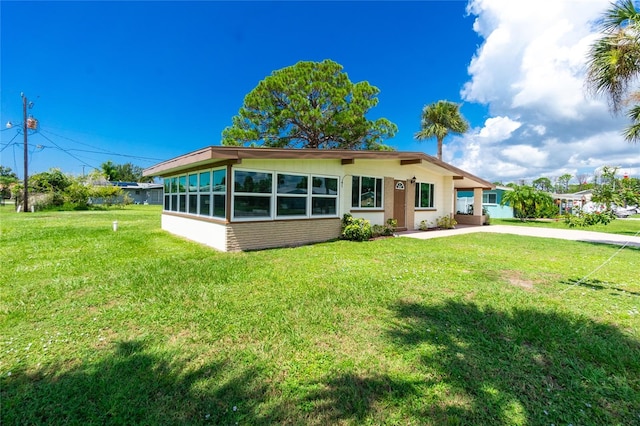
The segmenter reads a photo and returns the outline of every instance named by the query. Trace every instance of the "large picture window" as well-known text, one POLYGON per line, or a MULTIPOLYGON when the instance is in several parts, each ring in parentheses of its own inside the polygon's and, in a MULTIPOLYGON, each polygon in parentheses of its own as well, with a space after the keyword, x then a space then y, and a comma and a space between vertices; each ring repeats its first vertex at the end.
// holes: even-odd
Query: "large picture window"
POLYGON ((338 178, 320 177, 314 176, 312 179, 312 202, 311 211, 312 215, 337 215, 338 178))
POLYGON ((383 179, 381 178, 358 176, 352 176, 352 208, 372 208, 377 209, 382 208, 383 200, 383 179))
POLYGON ((259 172, 236 170, 234 173, 234 218, 268 218, 272 216, 271 204, 273 188, 273 174, 266 172, 259 172))
POLYGON ((280 174, 277 174, 277 201, 276 212, 277 216, 306 216, 307 212, 308 176, 304 175, 280 174))
POLYGON ((415 208, 435 208, 434 199, 434 184, 430 183, 422 183, 418 182, 416 185, 415 200, 415 208))

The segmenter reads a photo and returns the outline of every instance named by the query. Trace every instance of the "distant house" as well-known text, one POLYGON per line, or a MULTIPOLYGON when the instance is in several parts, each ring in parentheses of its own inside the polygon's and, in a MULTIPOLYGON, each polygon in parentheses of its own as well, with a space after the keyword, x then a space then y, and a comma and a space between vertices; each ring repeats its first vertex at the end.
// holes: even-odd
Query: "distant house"
MULTIPOLYGON (((493 184, 423 153, 405 152, 257 148, 212 146, 155 165, 145 170, 143 175, 164 177, 164 206, 160 223, 164 230, 210 246, 222 251, 237 251, 299 245, 339 238, 341 231, 341 219, 345 213, 369 220, 372 225, 383 224, 389 219, 396 219, 400 230, 416 230, 422 221, 433 223, 440 217, 455 215, 455 192, 459 190, 472 191, 480 195, 483 189, 493 188, 493 184)), ((471 223, 482 224, 482 208, 478 205, 477 214, 465 218, 471 223)))
MULTIPOLYGON (((512 188, 505 186, 497 186, 493 189, 485 189, 482 193, 482 206, 491 218, 513 218, 514 216, 513 208, 507 204, 502 206, 501 204, 504 194, 508 191, 512 191, 512 188)), ((465 214, 473 211, 474 197, 474 193, 470 191, 458 191, 458 196, 456 204, 456 211, 459 213, 465 214)))
POLYGON ((558 214, 571 213, 583 209, 588 212, 599 210, 599 205, 591 202, 592 194, 592 189, 588 189, 577 192, 565 194, 550 193, 549 195, 553 198, 555 203, 558 207, 558 214))
POLYGON ((163 184, 149 183, 125 182, 112 182, 113 185, 122 188, 126 195, 127 193, 135 204, 142 204, 161 205, 163 198, 163 184))

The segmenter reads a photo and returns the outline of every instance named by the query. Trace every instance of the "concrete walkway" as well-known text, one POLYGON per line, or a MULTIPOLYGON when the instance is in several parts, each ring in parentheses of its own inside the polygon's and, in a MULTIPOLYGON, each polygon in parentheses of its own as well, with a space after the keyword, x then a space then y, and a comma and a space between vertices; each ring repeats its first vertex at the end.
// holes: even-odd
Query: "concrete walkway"
POLYGON ((636 247, 640 247, 640 235, 632 236, 589 231, 574 229, 559 229, 504 225, 472 226, 458 225, 456 229, 428 231, 407 231, 398 233, 399 236, 421 239, 428 239, 480 232, 499 233, 511 234, 534 237, 551 238, 596 243, 621 245, 636 247))

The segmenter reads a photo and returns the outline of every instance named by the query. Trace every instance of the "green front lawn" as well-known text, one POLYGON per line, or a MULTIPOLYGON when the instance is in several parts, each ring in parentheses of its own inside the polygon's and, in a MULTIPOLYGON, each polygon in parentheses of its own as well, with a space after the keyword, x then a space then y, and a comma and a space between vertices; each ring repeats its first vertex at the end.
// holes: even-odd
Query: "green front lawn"
POLYGON ((627 425, 640 423, 640 249, 482 233, 427 240, 390 238, 361 243, 338 241, 295 248, 224 254, 160 231, 160 208, 152 206, 132 206, 122 210, 14 214, 12 208, 0 208, 2 275, 0 302, 0 400, 2 424, 294 424, 627 425), (111 231, 114 219, 120 224, 117 232, 111 231))
POLYGON ((547 219, 531 219, 524 222, 518 219, 495 219, 491 218, 491 225, 505 225, 526 226, 565 229, 572 229, 619 234, 635 236, 640 235, 640 220, 616 219, 605 225, 600 224, 588 227, 581 227, 571 228, 566 224, 562 218, 557 220, 547 219))

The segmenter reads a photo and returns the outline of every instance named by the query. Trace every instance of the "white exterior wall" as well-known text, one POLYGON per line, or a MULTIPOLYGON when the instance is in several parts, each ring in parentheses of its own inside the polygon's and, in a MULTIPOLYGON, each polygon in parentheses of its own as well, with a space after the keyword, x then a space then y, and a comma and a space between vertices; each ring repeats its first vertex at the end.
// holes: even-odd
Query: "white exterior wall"
POLYGON ((227 251, 226 234, 226 226, 206 221, 198 220, 170 215, 162 214, 161 219, 161 228, 171 233, 209 246, 221 251, 227 251))
POLYGON ((414 229, 419 229, 421 221, 424 220, 427 222, 427 227, 435 227, 437 219, 445 215, 439 212, 441 211, 420 211, 418 209, 415 213, 414 224, 414 229))
MULTIPOLYGON (((415 177, 417 182, 434 183, 435 199, 435 210, 415 210, 414 223, 406 223, 409 229, 418 229, 422 219, 434 223, 437 218, 443 216, 448 216, 452 213, 453 199, 453 179, 449 176, 443 176, 425 169, 423 165, 401 165, 397 160, 379 161, 356 160, 354 165, 344 165, 344 174, 341 197, 344 207, 344 212, 349 212, 355 217, 360 217, 370 220, 371 224, 384 225, 384 212, 371 212, 369 208, 361 213, 356 209, 351 208, 351 176, 390 177, 394 179, 408 181, 415 177)), ((413 200, 407 200, 407 211, 414 209, 413 200)))

